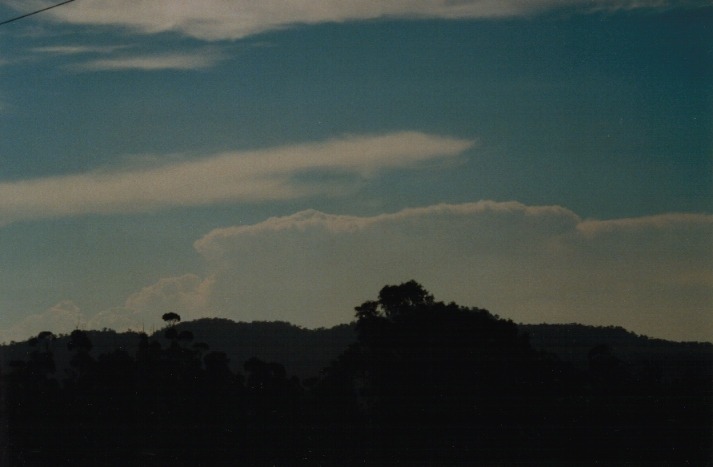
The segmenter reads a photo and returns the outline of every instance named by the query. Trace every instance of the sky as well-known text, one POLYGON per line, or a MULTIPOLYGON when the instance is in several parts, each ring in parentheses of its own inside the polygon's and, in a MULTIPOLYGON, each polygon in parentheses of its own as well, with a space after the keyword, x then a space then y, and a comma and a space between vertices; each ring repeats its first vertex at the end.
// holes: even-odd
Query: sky
MULTIPOLYGON (((355 306, 376 297, 382 286, 416 279, 439 300, 483 308, 518 323, 573 323, 622 326, 639 334, 675 340, 713 341, 713 8, 705 1, 629 0, 513 0, 273 1, 78 0, 0 27, 0 342, 19 341, 46 329, 61 334, 76 329, 152 330, 162 327, 161 315, 172 310, 187 320, 215 316, 239 321, 282 320, 313 329, 352 321, 355 306)), ((53 4, 43 0, 0 0, 0 22, 53 4)))

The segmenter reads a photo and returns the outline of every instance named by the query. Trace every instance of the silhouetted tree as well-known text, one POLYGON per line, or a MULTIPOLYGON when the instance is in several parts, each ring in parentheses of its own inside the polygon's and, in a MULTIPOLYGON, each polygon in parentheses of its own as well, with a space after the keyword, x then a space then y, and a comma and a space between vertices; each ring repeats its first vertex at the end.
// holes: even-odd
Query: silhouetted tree
POLYGON ((79 330, 75 330, 70 334, 70 338, 67 344, 67 348, 71 351, 75 350, 79 352, 87 352, 92 351, 93 345, 88 335, 85 331, 79 330))
POLYGON ((83 423, 88 423, 88 419, 97 418, 97 413, 92 409, 96 409, 97 399, 96 393, 97 375, 96 361, 90 353, 93 346, 88 334, 81 330, 75 330, 70 334, 67 346, 68 350, 74 352, 69 362, 72 370, 68 371, 69 377, 65 382, 67 403, 77 420, 83 423))
POLYGON ((361 357, 361 376, 363 401, 380 414, 393 412, 392 416, 422 419, 445 420, 466 419, 470 417, 517 417, 517 413, 508 407, 517 400, 516 395, 528 390, 524 369, 535 362, 536 356, 524 336, 519 335, 516 325, 510 321, 499 319, 486 310, 438 302, 418 283, 410 281, 397 286, 386 286, 380 291, 378 300, 367 302, 356 308, 358 342, 356 351, 361 357))
POLYGON ((508 445, 519 444, 521 450, 536 448, 536 429, 523 428, 535 425, 547 416, 552 424, 558 415, 551 410, 557 406, 557 398, 564 400, 574 394, 577 385, 567 383, 573 376, 573 372, 554 357, 532 350, 526 335, 521 335, 513 321, 501 319, 484 309, 464 307, 438 301, 416 281, 382 287, 377 300, 365 302, 356 308, 357 342, 326 370, 315 390, 323 402, 323 407, 339 421, 340 413, 355 413, 355 408, 378 427, 398 427, 389 429, 392 444, 383 444, 377 431, 367 437, 377 457, 397 456, 398 451, 413 445, 426 446, 436 464, 469 456, 468 450, 483 449, 495 457, 509 452, 508 445), (417 427, 436 426, 427 438, 417 427))
MULTIPOLYGON (((581 344, 576 368, 543 351, 535 351, 516 325, 485 310, 436 301, 417 281, 383 287, 376 299, 356 306, 356 321, 347 331, 356 330, 356 340, 320 376, 302 385, 281 363, 251 357, 242 367, 247 377, 231 371, 229 354, 192 341, 194 336, 174 319, 154 340, 140 332, 134 356, 122 347, 92 355, 105 346, 80 329, 62 338, 45 331, 28 340, 24 360, 15 360, 1 376, 6 384, 12 439, 14 465, 290 465, 299 459, 307 464, 336 465, 346 461, 378 465, 531 464, 535 465, 597 463, 613 465, 623 464, 710 465, 713 392, 706 356, 699 362, 689 362, 671 379, 658 356, 645 365, 633 365, 622 345, 630 336, 618 327, 605 330, 616 346, 581 344), (72 354, 67 378, 60 382, 52 376, 56 373, 53 350, 58 339, 65 339, 72 354), (161 333, 169 337, 170 345, 161 346, 161 333)), ((263 336, 270 327, 263 323, 236 337, 229 333, 219 342, 250 340, 253 335, 263 336)), ((570 351, 571 334, 559 327, 553 344, 570 351)), ((296 352, 304 343, 297 338, 284 339, 296 352)), ((294 332, 294 327, 281 322, 280 330, 294 332)))
POLYGON ((172 326, 176 324, 181 321, 181 319, 180 315, 174 312, 169 312, 162 315, 162 319, 167 323, 172 326))
POLYGON ((191 342, 194 338, 194 336, 192 332, 187 330, 182 330, 184 331, 179 332, 177 336, 177 340, 181 342, 187 343, 191 342))
POLYGON ((164 335, 165 338, 175 343, 177 341, 178 337, 178 332, 175 327, 171 326, 165 330, 164 335))
POLYGON ((55 360, 49 344, 54 336, 51 332, 41 332, 35 337, 28 339, 27 344, 30 349, 27 361, 15 360, 10 362, 10 372, 3 377, 4 383, 0 389, 6 390, 6 407, 9 426, 10 460, 14 466, 26 461, 21 459, 26 453, 35 451, 43 446, 45 433, 44 428, 47 424, 58 420, 62 417, 57 408, 61 407, 59 382, 53 377, 56 370, 55 360))

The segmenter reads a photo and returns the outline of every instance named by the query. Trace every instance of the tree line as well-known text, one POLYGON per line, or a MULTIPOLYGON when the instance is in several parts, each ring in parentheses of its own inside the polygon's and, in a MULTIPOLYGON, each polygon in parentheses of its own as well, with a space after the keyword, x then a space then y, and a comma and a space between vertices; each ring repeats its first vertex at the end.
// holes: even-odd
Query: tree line
POLYGON ((135 352, 117 349, 94 356, 88 332, 73 330, 66 344, 72 355, 68 370, 58 375, 53 353, 54 334, 46 330, 28 341, 28 358, 15 361, 3 377, 13 465, 292 465, 371 464, 444 465, 479 462, 579 463, 666 462, 673 464, 705 465, 711 461, 711 381, 694 373, 674 381, 664 381, 652 367, 633 372, 604 344, 590 349, 586 369, 576 367, 547 352, 536 351, 514 323, 484 310, 438 301, 416 281, 383 287, 376 299, 356 306, 356 341, 315 377, 303 379, 288 374, 282 363, 250 358, 235 372, 226 353, 194 339, 193 332, 176 328, 181 316, 166 312, 162 342, 142 333, 135 352))

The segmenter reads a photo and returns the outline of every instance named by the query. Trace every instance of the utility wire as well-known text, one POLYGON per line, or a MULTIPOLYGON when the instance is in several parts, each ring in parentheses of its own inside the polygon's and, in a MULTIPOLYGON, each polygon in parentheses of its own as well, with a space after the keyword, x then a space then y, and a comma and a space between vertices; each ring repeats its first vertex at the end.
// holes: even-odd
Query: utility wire
POLYGON ((44 8, 28 13, 0 22, 0 26, 31 16, 40 13, 60 6, 66 4, 67 4, 72 2, 76 0, 67 0, 44 8))

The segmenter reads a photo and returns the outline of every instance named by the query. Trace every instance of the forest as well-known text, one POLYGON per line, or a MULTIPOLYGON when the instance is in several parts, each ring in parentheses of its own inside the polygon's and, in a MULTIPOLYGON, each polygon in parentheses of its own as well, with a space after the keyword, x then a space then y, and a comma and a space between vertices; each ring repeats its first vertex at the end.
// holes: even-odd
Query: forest
POLYGON ((620 328, 594 328, 580 325, 518 325, 487 310, 438 301, 416 281, 382 287, 377 298, 355 307, 355 322, 330 329, 307 330, 285 323, 237 323, 216 319, 182 323, 178 313, 164 312, 165 327, 154 334, 76 330, 63 337, 46 330, 26 342, 0 347, 7 357, 0 376, 9 465, 51 466, 357 465, 711 465, 713 430, 713 343, 673 343, 634 335, 620 328))

